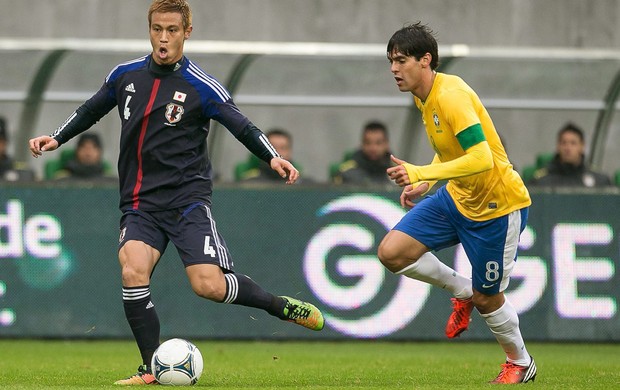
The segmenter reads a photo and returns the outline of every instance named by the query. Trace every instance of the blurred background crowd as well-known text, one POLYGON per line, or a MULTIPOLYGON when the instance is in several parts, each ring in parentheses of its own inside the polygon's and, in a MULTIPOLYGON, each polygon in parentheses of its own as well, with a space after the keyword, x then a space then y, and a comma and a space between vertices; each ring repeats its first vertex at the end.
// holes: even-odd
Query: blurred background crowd
MULTIPOLYGON (((341 0, 336 8, 331 0, 253 1, 196 0, 192 2, 195 27, 185 53, 230 89, 237 104, 298 167, 303 175, 299 185, 390 186, 384 174, 391 152, 416 164, 430 163, 432 156, 411 96, 397 92, 383 50, 391 33, 406 23, 422 20, 439 33, 441 72, 458 74, 476 90, 491 113, 514 167, 530 186, 616 187, 620 182, 620 164, 615 157, 620 151, 620 123, 614 119, 616 78, 620 62, 616 49, 620 44, 620 33, 613 26, 620 7, 615 1, 582 2, 566 0, 505 2, 444 0, 432 2, 401 0, 386 2, 370 0, 341 0), (283 45, 317 43, 332 45, 330 54, 312 55, 283 45), (277 43, 272 54, 250 52, 239 43, 277 43), (222 42, 226 50, 205 50, 198 44, 210 41, 222 42)), ((0 178, 5 181, 34 181, 81 180, 115 182, 119 124, 115 115, 108 115, 91 130, 62 147, 60 151, 37 160, 30 159, 25 141, 35 134, 51 133, 78 105, 98 89, 104 75, 119 62, 148 53, 145 10, 151 1, 91 0, 17 1, 0 0, 13 16, 0 26, 3 76, 0 80, 0 178), (9 40, 42 40, 34 48, 10 46, 9 40), (67 46, 67 39, 89 40, 81 46, 67 46)), ((223 182, 270 183, 274 177, 220 126, 213 123, 208 146, 218 180, 223 182)))

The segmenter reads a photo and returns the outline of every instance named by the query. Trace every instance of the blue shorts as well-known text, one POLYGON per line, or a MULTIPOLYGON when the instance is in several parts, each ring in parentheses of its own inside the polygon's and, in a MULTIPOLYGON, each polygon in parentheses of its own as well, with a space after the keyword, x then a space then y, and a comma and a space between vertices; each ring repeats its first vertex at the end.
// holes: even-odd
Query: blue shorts
POLYGON ((425 198, 409 211, 393 229, 400 231, 414 238, 432 250, 438 250, 461 243, 472 267, 472 285, 478 291, 487 295, 492 295, 505 290, 508 285, 510 274, 516 260, 520 233, 525 229, 529 208, 524 208, 513 212, 507 215, 486 221, 479 222, 467 218, 461 214, 444 186, 439 189, 435 194, 425 198))
POLYGON ((195 203, 186 208, 152 212, 147 212, 139 210, 126 210, 121 218, 120 227, 119 250, 128 240, 135 240, 143 242, 156 249, 163 255, 169 241, 173 242, 181 259, 186 267, 193 264, 217 264, 224 270, 233 271, 233 262, 223 237, 217 231, 215 222, 211 214, 211 210, 205 204, 195 203))

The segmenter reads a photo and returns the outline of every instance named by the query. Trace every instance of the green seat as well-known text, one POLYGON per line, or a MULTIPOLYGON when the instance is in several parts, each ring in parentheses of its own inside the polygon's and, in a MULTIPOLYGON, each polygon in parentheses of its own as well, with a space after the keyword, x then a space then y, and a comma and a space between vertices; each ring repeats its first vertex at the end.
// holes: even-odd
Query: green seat
POLYGON ((332 180, 337 176, 340 171, 341 164, 345 162, 346 161, 351 159, 356 150, 347 150, 343 155, 342 159, 338 162, 331 163, 329 166, 329 176, 330 180, 332 180))
POLYGON ((536 171, 547 166, 549 162, 551 162, 555 156, 554 152, 549 153, 541 153, 536 156, 535 164, 525 166, 522 171, 522 178, 524 182, 528 182, 533 179, 536 171))
POLYGON ((614 183, 616 186, 620 186, 620 170, 616 170, 614 174, 613 180, 614 178, 614 183))
POLYGON ((251 171, 258 169, 260 165, 261 160, 253 154, 250 154, 246 160, 236 164, 234 168, 234 177, 235 181, 240 181, 247 178, 251 171))
POLYGON ((534 165, 528 165, 523 168, 522 173, 522 178, 525 183, 526 183, 533 179, 534 175, 538 168, 534 165))
POLYGON ((69 161, 74 158, 75 153, 75 149, 66 149, 62 148, 60 152, 60 156, 56 159, 49 160, 45 162, 44 169, 44 173, 45 179, 50 180, 55 178, 57 172, 61 170, 64 165, 69 161))
POLYGON ((545 167, 548 163, 552 161, 555 156, 555 153, 542 153, 537 155, 536 160, 536 167, 537 169, 545 167))

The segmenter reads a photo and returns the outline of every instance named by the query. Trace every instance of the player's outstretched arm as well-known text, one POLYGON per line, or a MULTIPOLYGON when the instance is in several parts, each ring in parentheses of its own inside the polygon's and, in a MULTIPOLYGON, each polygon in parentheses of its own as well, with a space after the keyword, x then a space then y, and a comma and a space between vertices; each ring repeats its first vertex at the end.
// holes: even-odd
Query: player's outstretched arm
POLYGON ((40 137, 33 138, 29 140, 29 146, 31 153, 33 157, 38 158, 43 152, 48 151, 52 151, 58 148, 59 145, 57 140, 50 136, 38 136, 40 137))
POLYGON ((284 159, 280 157, 273 157, 270 162, 270 165, 273 170, 277 171, 280 176, 287 179, 286 184, 294 184, 299 177, 299 172, 289 161, 284 159))
POLYGON ((422 181, 448 180, 480 173, 489 170, 493 168, 493 156, 488 142, 485 140, 471 146, 465 150, 465 154, 450 161, 439 163, 432 163, 428 165, 419 166, 408 163, 393 156, 390 157, 397 166, 388 168, 387 172, 391 179, 397 184, 402 187, 406 185, 422 181))

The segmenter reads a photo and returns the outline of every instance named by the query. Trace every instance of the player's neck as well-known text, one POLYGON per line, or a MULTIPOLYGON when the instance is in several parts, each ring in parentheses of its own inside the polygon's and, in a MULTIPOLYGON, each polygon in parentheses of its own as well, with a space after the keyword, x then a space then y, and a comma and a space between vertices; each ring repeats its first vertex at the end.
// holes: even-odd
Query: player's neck
POLYGON ((422 102, 426 101, 432 90, 436 77, 437 73, 433 70, 427 76, 416 90, 412 91, 412 94, 419 98, 422 102))
POLYGON ((149 64, 149 70, 158 75, 162 75, 169 74, 176 71, 181 68, 184 62, 185 57, 183 57, 178 61, 171 64, 159 65, 151 56, 151 60, 149 64))

